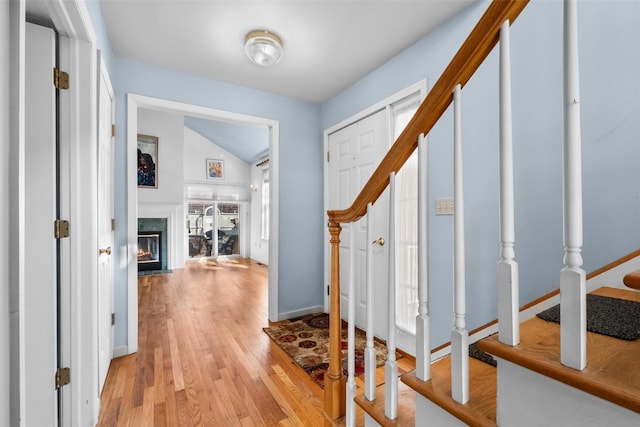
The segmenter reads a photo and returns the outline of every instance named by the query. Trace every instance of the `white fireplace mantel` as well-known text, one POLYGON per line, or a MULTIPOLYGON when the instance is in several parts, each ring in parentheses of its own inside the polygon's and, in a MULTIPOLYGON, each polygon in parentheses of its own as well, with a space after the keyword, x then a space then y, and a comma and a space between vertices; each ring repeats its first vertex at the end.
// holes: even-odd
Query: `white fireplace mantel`
POLYGON ((157 203, 144 203, 140 202, 138 206, 137 218, 167 218, 167 268, 172 269, 181 268, 184 263, 184 251, 183 244, 184 236, 181 235, 181 227, 178 226, 182 223, 181 219, 184 218, 183 212, 184 208, 183 204, 157 203))

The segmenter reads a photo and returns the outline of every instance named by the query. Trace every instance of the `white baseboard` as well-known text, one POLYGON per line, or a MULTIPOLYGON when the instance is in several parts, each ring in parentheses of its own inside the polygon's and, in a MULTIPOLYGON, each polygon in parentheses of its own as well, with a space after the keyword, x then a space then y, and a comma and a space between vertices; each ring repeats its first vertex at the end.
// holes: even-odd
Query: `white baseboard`
POLYGON ((113 356, 114 358, 124 356, 128 354, 128 347, 126 345, 122 346, 114 347, 113 352, 113 356))
POLYGON ((316 306, 313 306, 297 310, 286 312, 279 313, 278 317, 278 321, 290 319, 320 312, 324 312, 324 308, 321 304, 316 306))

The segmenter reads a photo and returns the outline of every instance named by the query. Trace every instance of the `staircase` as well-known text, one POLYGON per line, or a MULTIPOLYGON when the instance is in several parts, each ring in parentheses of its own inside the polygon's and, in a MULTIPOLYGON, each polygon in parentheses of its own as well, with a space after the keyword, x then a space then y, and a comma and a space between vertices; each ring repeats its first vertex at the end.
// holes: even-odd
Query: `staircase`
MULTIPOLYGON (((349 208, 327 212, 331 251, 330 328, 330 364, 325 378, 324 405, 325 425, 355 425, 357 407, 365 411, 365 426, 381 425, 442 426, 448 425, 507 426, 538 425, 637 425, 640 421, 640 365, 638 358, 640 341, 631 343, 586 332, 587 275, 582 268, 582 195, 580 117, 577 46, 577 9, 575 0, 565 0, 564 33, 564 168, 563 173, 564 255, 558 291, 547 299, 532 302, 521 311, 519 305, 518 265, 515 260, 514 193, 511 129, 510 28, 527 4, 527 0, 494 0, 434 86, 416 113, 349 208), (394 223, 395 175, 417 148, 418 154, 418 304, 415 371, 399 376, 395 353, 395 232, 389 227, 389 327, 387 345, 390 355, 385 366, 385 384, 376 386, 372 347, 365 349, 365 377, 363 387, 357 388, 353 375, 354 343, 350 337, 347 361, 349 375, 345 378, 342 373, 340 301, 341 292, 340 245, 341 224, 352 223, 366 217, 370 208, 388 187, 390 192, 390 224, 394 223), (500 254, 497 267, 498 322, 473 333, 466 331, 465 241, 461 127, 461 94, 463 88, 497 44, 500 52, 500 254), (432 354, 428 273, 428 207, 427 135, 451 104, 454 112, 454 306, 450 345, 443 351, 432 354), (562 320, 559 326, 534 318, 534 311, 555 299, 560 303, 562 320), (469 343, 481 339, 479 347, 497 359, 497 368, 468 357, 469 343)), ((630 290, 600 288, 597 293, 640 302, 640 294, 630 290)), ((625 276, 624 283, 631 287, 640 288, 639 270, 625 276)), ((349 336, 353 336, 353 308, 349 307, 349 336)), ((372 321, 367 327, 367 342, 373 342, 372 321)), ((366 319, 373 319, 373 308, 370 303, 366 319)), ((640 251, 627 258, 640 260, 640 251)), ((367 287, 371 288, 371 278, 367 275, 367 287)), ((590 276, 606 272, 607 267, 590 276)), ((350 290, 354 284, 347 279, 350 290)))
MULTIPOLYGON (((558 325, 534 317, 521 324, 521 343, 515 347, 503 345, 494 336, 480 342, 480 347, 498 358, 498 370, 502 378, 498 382, 498 406, 500 425, 523 425, 522 419, 529 425, 606 425, 617 426, 636 425, 640 420, 640 364, 638 360, 640 340, 627 341, 599 334, 588 332, 587 341, 587 367, 583 370, 576 370, 562 364, 559 359, 560 329, 558 325), (527 388, 515 387, 520 381, 526 381, 527 388)), ((592 292, 599 295, 640 302, 640 292, 604 287, 592 292)))
MULTIPOLYGON (((514 347, 500 343, 496 334, 478 341, 480 348, 497 359, 498 369, 476 359, 469 358, 470 397, 467 403, 462 404, 453 399, 451 393, 451 356, 445 356, 431 363, 431 377, 429 381, 421 381, 414 370, 400 376, 401 383, 398 394, 398 417, 392 420, 385 416, 385 384, 376 387, 375 399, 370 401, 360 392, 355 398, 355 404, 365 412, 366 425, 397 426, 452 426, 459 425, 482 426, 510 425, 519 426, 596 426, 605 425, 618 426, 637 425, 640 417, 640 340, 626 341, 587 331, 587 369, 580 371, 565 366, 559 361, 560 325, 529 316, 559 302, 559 293, 553 293, 521 309, 524 318, 529 317, 520 324, 520 344, 514 347), (498 372, 508 380, 498 381, 498 372)), ((640 292, 624 288, 620 282, 618 287, 600 287, 589 293, 626 300, 640 302, 640 292)), ((590 275, 591 287, 598 286, 597 276, 615 268, 621 271, 630 269, 623 264, 631 257, 632 265, 640 264, 640 249, 590 275)), ((338 424, 345 425, 342 417, 338 424)))

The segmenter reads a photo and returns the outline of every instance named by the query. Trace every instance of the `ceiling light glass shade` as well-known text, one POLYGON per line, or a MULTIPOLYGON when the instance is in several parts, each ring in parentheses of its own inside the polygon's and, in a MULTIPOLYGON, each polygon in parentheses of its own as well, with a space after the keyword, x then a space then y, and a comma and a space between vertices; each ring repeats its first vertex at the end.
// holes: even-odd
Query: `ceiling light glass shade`
POLYGON ((281 60, 283 55, 282 40, 276 35, 267 31, 262 30, 250 31, 246 36, 245 45, 245 51, 250 60, 256 64, 262 66, 267 67, 275 65, 281 60))

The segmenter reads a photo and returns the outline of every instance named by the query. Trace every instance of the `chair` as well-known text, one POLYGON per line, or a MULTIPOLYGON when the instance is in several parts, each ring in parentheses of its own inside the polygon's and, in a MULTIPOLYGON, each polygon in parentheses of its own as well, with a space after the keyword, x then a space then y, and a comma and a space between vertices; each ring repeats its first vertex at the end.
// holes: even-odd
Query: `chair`
POLYGON ((220 255, 229 255, 233 253, 234 246, 237 240, 238 235, 230 235, 227 240, 222 243, 219 244, 219 249, 218 251, 220 255))

